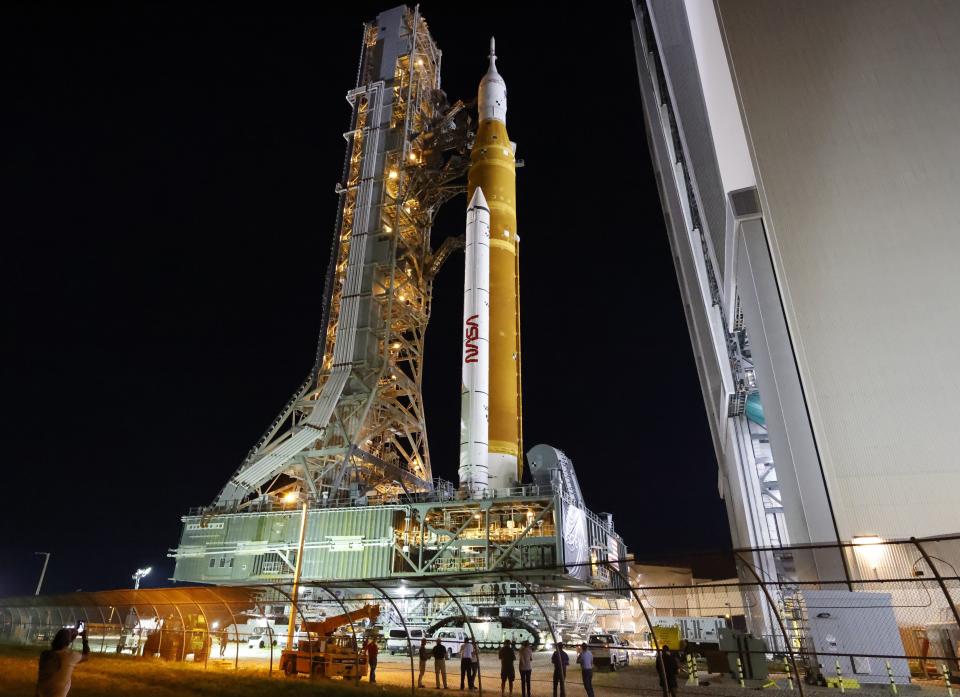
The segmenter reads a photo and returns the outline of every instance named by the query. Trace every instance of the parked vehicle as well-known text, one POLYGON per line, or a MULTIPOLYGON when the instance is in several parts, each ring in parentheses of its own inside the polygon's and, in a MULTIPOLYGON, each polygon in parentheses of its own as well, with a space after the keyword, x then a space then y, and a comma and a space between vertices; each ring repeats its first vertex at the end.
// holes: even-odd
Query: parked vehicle
POLYGON ((433 639, 429 641, 431 646, 435 644, 436 639, 439 639, 446 650, 448 659, 461 652, 463 644, 469 637, 469 633, 461 628, 449 627, 440 629, 435 633, 433 639))
POLYGON ((535 629, 524 626, 504 626, 504 622, 496 620, 473 620, 461 626, 442 626, 435 631, 431 643, 438 637, 447 649, 448 656, 452 656, 460 653, 463 642, 471 638, 475 639, 479 650, 497 650, 505 640, 510 640, 518 645, 523 641, 528 641, 535 647, 539 645, 540 639, 535 629))
POLYGON ((657 633, 658 643, 670 643, 671 640, 679 645, 673 648, 686 648, 699 652, 709 649, 719 649, 719 634, 721 629, 726 627, 726 619, 716 617, 683 617, 659 616, 652 619, 655 630, 660 629, 657 633), (663 630, 675 628, 678 635, 676 639, 672 639, 670 633, 663 630))
POLYGON ((408 630, 402 627, 394 627, 386 630, 386 649, 392 656, 398 653, 407 654, 411 648, 416 653, 422 639, 426 637, 424 628, 409 628, 409 641, 408 638, 408 630))
MULTIPOLYGON (((252 625, 247 636, 247 646, 251 649, 264 649, 269 648, 271 644, 276 647, 286 648, 287 638, 287 627, 285 623, 275 624, 271 625, 252 625)), ((229 641, 232 638, 228 632, 227 637, 229 641)))
POLYGON ((613 671, 623 666, 627 666, 629 662, 628 642, 617 635, 609 633, 590 634, 587 642, 594 659, 594 664, 597 668, 608 667, 613 671))
MULTIPOLYGON (((471 622, 470 626, 480 648, 486 650, 496 650, 508 639, 518 645, 524 640, 528 641, 535 647, 539 645, 540 637, 530 630, 523 626, 503 626, 502 621, 487 621, 485 622, 471 622)), ((469 634, 469 630, 464 628, 469 634)))
POLYGON ((320 677, 362 678, 368 673, 367 657, 358 644, 357 638, 352 634, 335 635, 336 630, 348 624, 364 619, 375 621, 379 615, 380 609, 378 605, 370 604, 355 611, 313 622, 305 621, 300 630, 307 633, 310 639, 299 639, 296 649, 284 649, 281 655, 280 668, 289 676, 302 673, 320 677))

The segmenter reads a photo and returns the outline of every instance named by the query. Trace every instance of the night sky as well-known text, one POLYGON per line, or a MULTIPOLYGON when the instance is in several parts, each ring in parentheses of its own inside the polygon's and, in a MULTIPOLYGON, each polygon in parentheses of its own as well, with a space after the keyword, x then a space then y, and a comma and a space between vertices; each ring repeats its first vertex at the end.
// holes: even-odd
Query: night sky
MULTIPOLYGON (((4 526, 0 543, 0 596, 32 593, 42 564, 35 551, 52 551, 45 591, 126 587, 138 565, 155 567, 145 586, 165 585, 174 565, 165 553, 178 542, 181 513, 210 501, 312 366, 348 116, 344 95, 355 83, 363 23, 391 4, 352 2, 333 10, 321 5, 177 3, 123 4, 95 9, 33 4, 2 9, 6 129, 3 158, 3 283, 4 526)), ((496 34, 500 69, 509 88, 508 130, 527 166, 518 172, 525 445, 548 442, 572 456, 590 508, 614 513, 617 527, 638 559, 671 559, 729 547, 728 525, 717 492, 716 464, 645 139, 630 27, 631 5, 626 0, 568 14, 555 3, 510 5, 425 2, 421 7, 443 52, 443 86, 451 98, 471 99, 485 70, 489 35, 496 34)), ((449 260, 435 284, 433 315, 427 341, 425 392, 434 474, 455 481, 459 436, 459 374, 463 255, 449 260)), ((463 232, 465 199, 448 202, 433 231, 434 244, 463 232)))

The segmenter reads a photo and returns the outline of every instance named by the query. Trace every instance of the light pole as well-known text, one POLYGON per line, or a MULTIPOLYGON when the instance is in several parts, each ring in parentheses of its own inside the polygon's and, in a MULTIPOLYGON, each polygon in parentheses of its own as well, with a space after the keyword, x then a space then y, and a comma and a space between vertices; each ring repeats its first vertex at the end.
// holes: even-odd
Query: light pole
POLYGON ((401 584, 397 590, 397 591, 401 598, 401 603, 400 605, 402 614, 401 623, 404 625, 409 614, 409 608, 407 595, 409 591, 405 584, 405 581, 401 580, 401 584))
MULTIPOLYGON (((305 498, 302 504, 302 508, 298 551, 295 566, 291 597, 291 608, 288 626, 287 646, 288 650, 292 650, 295 630, 295 626, 298 601, 299 584, 302 568, 302 562, 304 549, 308 506, 308 502, 305 498)), ((298 500, 298 493, 290 492, 284 498, 284 502, 292 503, 298 500)))
POLYGON ((47 552, 35 552, 34 555, 44 555, 45 559, 39 579, 39 581, 35 592, 35 596, 38 596, 40 593, 42 585, 44 579, 51 553, 47 552))
POLYGON ((140 583, 141 579, 148 575, 152 571, 152 567, 145 567, 147 568, 137 569, 131 578, 135 581, 134 590, 139 590, 140 583))

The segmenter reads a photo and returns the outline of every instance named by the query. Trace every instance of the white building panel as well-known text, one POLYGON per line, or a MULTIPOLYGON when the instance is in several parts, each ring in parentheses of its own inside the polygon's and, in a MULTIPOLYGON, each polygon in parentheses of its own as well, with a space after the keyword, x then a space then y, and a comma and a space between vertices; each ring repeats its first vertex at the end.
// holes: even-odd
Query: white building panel
POLYGON ((960 309, 960 134, 960 44, 955 38, 960 22, 960 3, 848 0, 842 3, 718 0, 717 4, 754 161, 768 239, 821 461, 841 538, 870 533, 892 538, 954 532, 960 527, 955 500, 960 487, 960 309))

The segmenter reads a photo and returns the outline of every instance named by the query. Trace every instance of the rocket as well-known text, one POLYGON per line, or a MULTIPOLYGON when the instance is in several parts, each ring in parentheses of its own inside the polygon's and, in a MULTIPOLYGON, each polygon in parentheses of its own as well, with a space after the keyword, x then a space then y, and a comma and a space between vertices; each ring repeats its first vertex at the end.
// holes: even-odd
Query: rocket
POLYGON ((459 474, 461 489, 469 495, 482 496, 488 489, 488 395, 489 373, 489 312, 490 212, 482 189, 477 187, 468 205, 465 236, 465 262, 461 413, 461 441, 459 474))
MULTIPOLYGON (((472 151, 468 182, 467 250, 470 246, 471 209, 475 221, 480 219, 478 202, 485 201, 489 240, 487 248, 489 277, 489 324, 476 326, 476 335, 488 341, 477 340, 478 362, 469 366, 482 373, 481 361, 488 360, 485 402, 489 414, 484 424, 473 408, 482 398, 471 393, 473 384, 478 391, 483 382, 474 376, 470 385, 466 382, 468 347, 473 329, 467 322, 469 318, 465 302, 464 347, 464 385, 462 407, 462 427, 466 432, 461 439, 461 488, 475 494, 483 488, 500 489, 511 487, 521 479, 522 470, 521 374, 519 316, 519 238, 517 234, 515 144, 510 141, 506 130, 507 92, 505 82, 496 67, 495 42, 491 38, 488 70, 480 84, 478 94, 479 123, 472 151), (481 438, 486 444, 486 472, 479 463, 481 438), (482 346, 488 353, 481 360, 482 346)), ((475 274, 480 264, 478 243, 472 256, 468 250, 465 299, 470 295, 470 285, 484 282, 475 274)))

